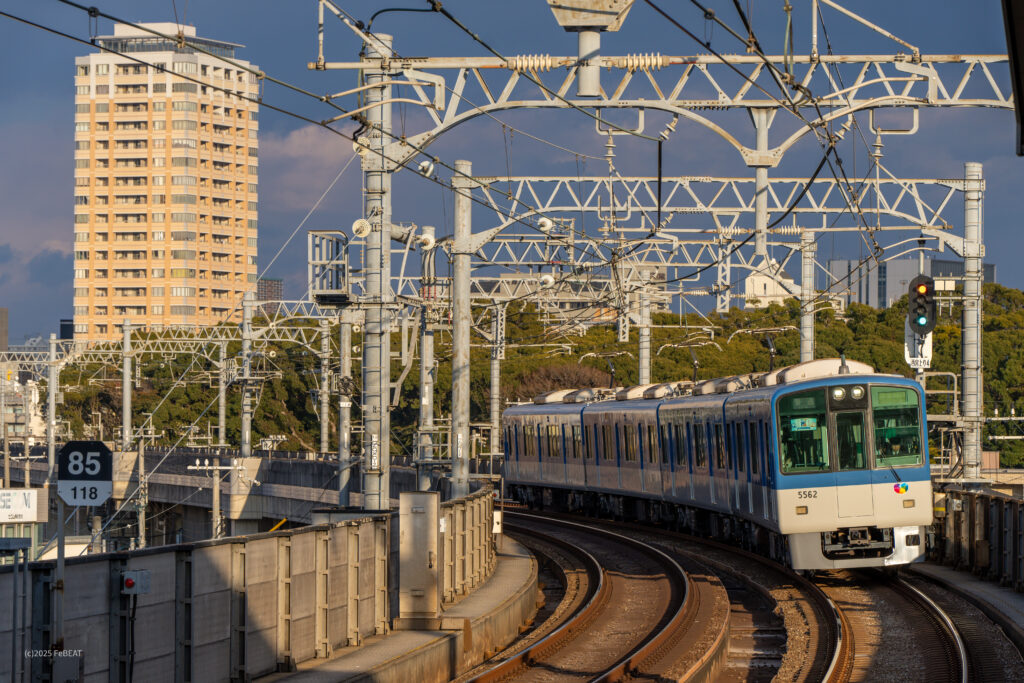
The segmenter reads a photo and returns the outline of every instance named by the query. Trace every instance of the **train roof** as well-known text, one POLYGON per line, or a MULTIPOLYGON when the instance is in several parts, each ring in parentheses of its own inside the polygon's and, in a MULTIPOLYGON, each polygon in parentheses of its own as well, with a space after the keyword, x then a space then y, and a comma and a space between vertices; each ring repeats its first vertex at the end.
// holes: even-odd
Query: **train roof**
POLYGON ((641 385, 606 389, 592 388, 573 388, 554 391, 536 397, 532 403, 509 407, 506 414, 578 414, 586 407, 588 413, 621 412, 642 412, 666 408, 694 408, 734 401, 742 397, 757 398, 765 394, 774 395, 789 385, 832 379, 883 378, 907 381, 903 376, 877 373, 872 366, 856 361, 848 361, 844 358, 827 358, 808 361, 771 371, 711 379, 696 383, 685 381, 641 385))

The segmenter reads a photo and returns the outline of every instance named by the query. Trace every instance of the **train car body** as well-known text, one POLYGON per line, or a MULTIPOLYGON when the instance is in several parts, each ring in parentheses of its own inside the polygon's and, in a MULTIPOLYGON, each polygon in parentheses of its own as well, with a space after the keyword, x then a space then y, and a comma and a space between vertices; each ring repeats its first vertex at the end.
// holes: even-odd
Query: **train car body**
POLYGON ((540 397, 535 403, 509 407, 503 415, 506 481, 511 491, 525 502, 676 524, 756 548, 800 570, 871 566, 897 566, 923 558, 925 529, 932 521, 932 500, 923 395, 919 384, 903 377, 877 374, 867 365, 824 358, 752 378, 714 380, 692 387, 688 395, 642 398, 642 390, 620 393, 617 400, 572 402, 573 395, 563 391, 556 403, 540 397))

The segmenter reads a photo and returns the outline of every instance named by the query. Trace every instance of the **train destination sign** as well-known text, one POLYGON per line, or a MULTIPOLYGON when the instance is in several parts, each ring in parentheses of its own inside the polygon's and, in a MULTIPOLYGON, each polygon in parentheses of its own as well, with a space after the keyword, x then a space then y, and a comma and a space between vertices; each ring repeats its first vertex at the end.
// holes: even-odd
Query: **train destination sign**
POLYGON ((112 495, 112 452, 104 443, 97 441, 71 441, 64 445, 58 453, 58 478, 57 493, 66 504, 74 506, 95 506, 103 503, 112 495))

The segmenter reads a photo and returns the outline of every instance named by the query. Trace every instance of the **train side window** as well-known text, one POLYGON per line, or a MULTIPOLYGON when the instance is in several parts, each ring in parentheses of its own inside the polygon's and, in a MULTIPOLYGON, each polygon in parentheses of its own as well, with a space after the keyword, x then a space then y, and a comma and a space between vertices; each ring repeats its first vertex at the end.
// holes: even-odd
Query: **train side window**
POLYGON ((646 429, 647 439, 648 462, 654 464, 658 462, 657 435, 657 430, 653 424, 649 424, 646 429))
POLYGON ((581 459, 583 449, 582 438, 582 430, 580 426, 574 425, 571 427, 572 437, 572 455, 573 459, 581 459))
POLYGON ((714 425, 715 452, 716 458, 716 466, 719 470, 725 468, 725 463, 726 457, 722 426, 719 422, 714 425))
POLYGON ((757 446, 756 423, 748 423, 748 449, 750 454, 751 470, 751 474, 755 476, 759 474, 759 465, 760 455, 757 446))
POLYGON ((614 460, 615 455, 614 452, 612 429, 610 425, 604 424, 606 425, 602 425, 604 454, 605 460, 614 460))
POLYGON ((548 425, 548 456, 553 458, 557 457, 561 454, 561 450, 559 440, 559 425, 548 425))
POLYGON ((707 455, 706 432, 703 425, 698 423, 694 425, 693 431, 695 452, 695 461, 696 466, 701 468, 706 467, 708 462, 707 455))
POLYGON ((623 425, 622 430, 623 446, 623 450, 625 454, 625 460, 631 462, 636 460, 636 444, 635 431, 628 425, 623 425))

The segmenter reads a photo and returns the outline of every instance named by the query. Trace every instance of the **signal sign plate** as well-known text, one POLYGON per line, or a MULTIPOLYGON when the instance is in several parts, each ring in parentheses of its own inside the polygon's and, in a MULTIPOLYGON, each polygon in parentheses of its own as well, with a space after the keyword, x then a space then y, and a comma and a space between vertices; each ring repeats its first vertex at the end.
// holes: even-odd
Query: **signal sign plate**
POLYGON ((112 495, 112 453, 106 445, 98 441, 71 441, 64 445, 58 453, 58 475, 57 494, 67 504, 73 506, 95 506, 104 503, 112 495))

